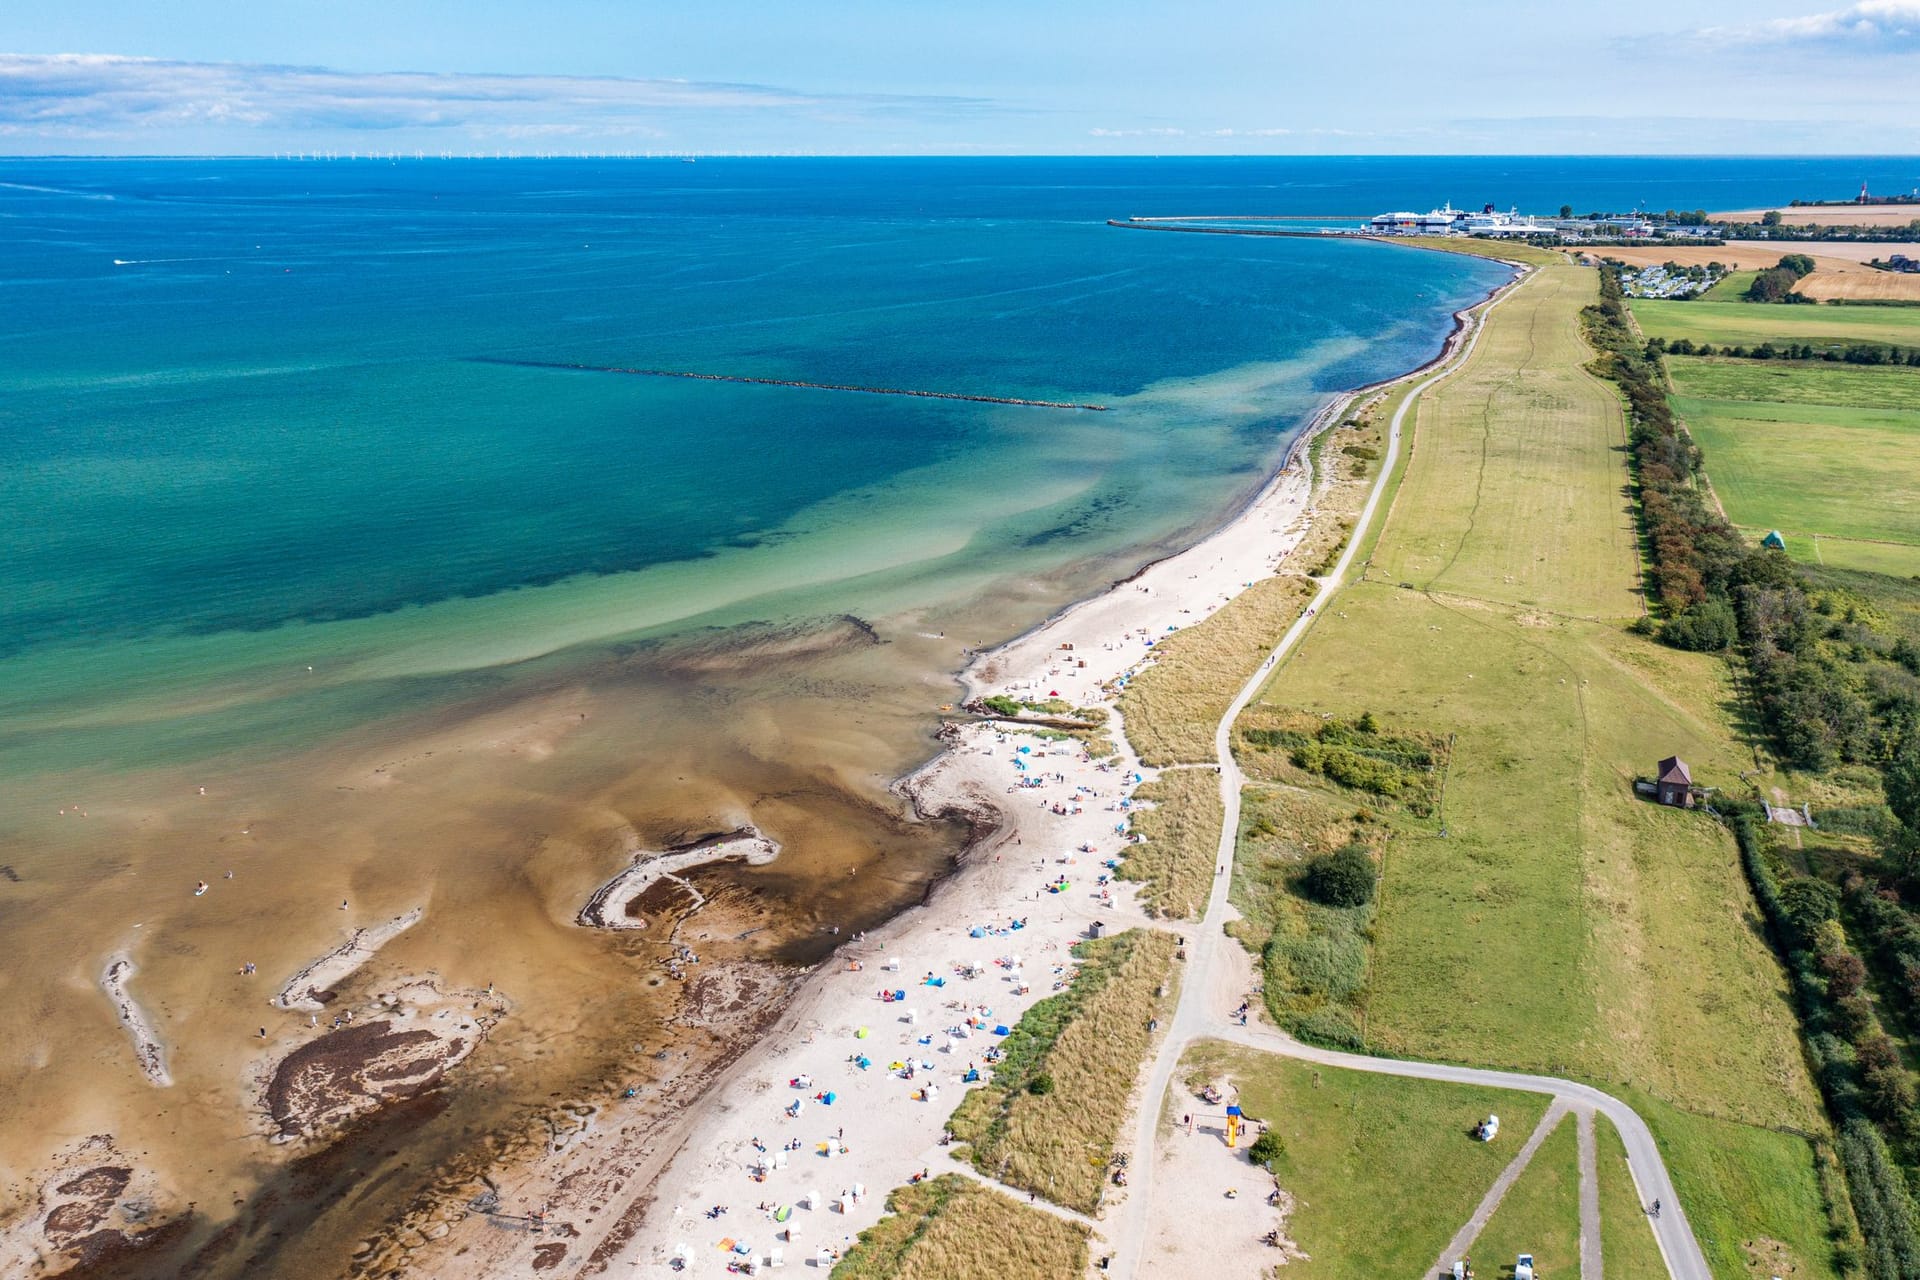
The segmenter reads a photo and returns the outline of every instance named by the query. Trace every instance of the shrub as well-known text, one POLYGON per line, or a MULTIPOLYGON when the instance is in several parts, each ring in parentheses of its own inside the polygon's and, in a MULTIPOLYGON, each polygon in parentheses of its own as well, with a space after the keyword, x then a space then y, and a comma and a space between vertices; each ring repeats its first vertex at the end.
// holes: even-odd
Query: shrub
POLYGON ((1253 1164, 1268 1168, 1272 1162, 1284 1154, 1284 1144, 1278 1135, 1269 1130, 1260 1134, 1248 1148, 1248 1155, 1253 1164))
POLYGON ((1373 861, 1364 845, 1350 844, 1332 853, 1318 856, 1309 863, 1305 875, 1305 887, 1309 896, 1325 905, 1337 907, 1358 907, 1371 901, 1375 891, 1376 873, 1373 861))
POLYGON ((1027 1092, 1040 1097, 1054 1092, 1054 1081, 1052 1075, 1045 1073, 1041 1073, 1034 1076, 1027 1084, 1027 1092))

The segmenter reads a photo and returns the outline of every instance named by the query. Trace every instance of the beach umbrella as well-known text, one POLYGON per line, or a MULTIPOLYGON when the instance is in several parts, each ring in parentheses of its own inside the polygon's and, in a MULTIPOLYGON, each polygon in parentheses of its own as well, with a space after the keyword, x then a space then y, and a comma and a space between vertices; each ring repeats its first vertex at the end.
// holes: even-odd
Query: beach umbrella
POLYGON ((834 1091, 829 1091, 824 1095, 823 1102, 827 1105, 832 1105, 836 1101, 837 1095, 834 1091))
POLYGON ((870 1034, 869 1029, 865 1027, 861 1027, 855 1032, 856 1038, 863 1039, 867 1038, 870 1034))

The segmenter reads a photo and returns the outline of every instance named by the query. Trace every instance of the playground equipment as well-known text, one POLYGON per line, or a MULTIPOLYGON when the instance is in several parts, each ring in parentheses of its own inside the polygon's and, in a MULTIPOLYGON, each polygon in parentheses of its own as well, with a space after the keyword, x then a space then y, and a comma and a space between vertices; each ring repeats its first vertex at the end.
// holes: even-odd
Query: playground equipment
POLYGON ((1231 1149, 1236 1148, 1238 1138, 1243 1122, 1242 1109, 1236 1104, 1227 1106, 1226 1117, 1226 1144, 1231 1149))

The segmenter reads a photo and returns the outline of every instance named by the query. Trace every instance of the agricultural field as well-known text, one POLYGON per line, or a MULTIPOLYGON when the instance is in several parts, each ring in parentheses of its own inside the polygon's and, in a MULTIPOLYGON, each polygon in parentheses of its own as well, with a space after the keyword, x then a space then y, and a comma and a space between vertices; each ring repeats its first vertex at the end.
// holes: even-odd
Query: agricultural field
POLYGON ((1228 1076, 1239 1089, 1241 1106, 1281 1139, 1284 1151, 1273 1167, 1276 1180, 1297 1202, 1285 1231, 1310 1258, 1289 1262, 1283 1272, 1291 1280, 1369 1280, 1383 1276, 1421 1276, 1428 1270, 1545 1112, 1546 1096, 1324 1068, 1236 1047, 1203 1043, 1183 1063, 1184 1078, 1197 1082, 1228 1076), (1471 1127, 1490 1113, 1501 1116, 1502 1139, 1490 1144, 1472 1140, 1471 1127))
POLYGON ((1746 303, 1742 301, 1679 301, 1649 300, 1633 302, 1631 310, 1639 327, 1647 337, 1752 346, 1765 341, 1833 346, 1859 342, 1920 346, 1920 307, 1825 306, 1746 303))
POLYGON ((1920 302, 1920 275, 1895 273, 1871 268, 1868 261, 1898 253, 1920 256, 1920 245, 1909 244, 1802 241, 1737 241, 1715 246, 1661 245, 1597 247, 1586 252, 1595 257, 1616 259, 1633 266, 1661 265, 1669 261, 1685 266, 1718 262, 1738 270, 1703 296, 1703 301, 1737 301, 1758 269, 1775 265, 1784 254, 1803 254, 1813 258, 1817 268, 1797 286, 1798 291, 1821 301, 1836 299, 1920 302))
POLYGON ((1708 475, 1730 521, 1757 536, 1774 527, 1788 535, 1790 553, 1820 562, 1899 573, 1920 571, 1920 369, 1715 360, 1675 357, 1668 360, 1675 408, 1706 455, 1708 475))
MULTIPOLYGON (((1301 710, 1353 723, 1366 711, 1388 735, 1447 738, 1451 745, 1443 788, 1430 816, 1337 781, 1275 778, 1270 835, 1243 830, 1243 853, 1263 874, 1236 877, 1250 946, 1262 947, 1258 928, 1305 920, 1286 862, 1307 844, 1368 832, 1382 871, 1360 990, 1347 1002, 1361 1039, 1373 1051, 1583 1077, 1664 1100, 1663 1117, 1699 1112, 1742 1122, 1730 1128, 1774 1139, 1761 1125, 1820 1132, 1826 1124, 1804 1065, 1784 976, 1766 942, 1729 833, 1704 815, 1657 808, 1636 798, 1631 784, 1663 756, 1679 753, 1704 785, 1733 787, 1753 759, 1733 728, 1738 696, 1723 660, 1664 648, 1628 632, 1640 566, 1625 500, 1624 426, 1617 396, 1587 376, 1577 313, 1598 291, 1588 269, 1549 266, 1493 313, 1487 335, 1463 375, 1426 393, 1416 413, 1412 457, 1364 576, 1324 608, 1312 632, 1271 678, 1244 720, 1301 710)), ((1691 1196, 1730 1204, 1740 1197, 1727 1170, 1689 1148, 1691 1196)), ((1819 1203, 1807 1157, 1781 1193, 1819 1203)))

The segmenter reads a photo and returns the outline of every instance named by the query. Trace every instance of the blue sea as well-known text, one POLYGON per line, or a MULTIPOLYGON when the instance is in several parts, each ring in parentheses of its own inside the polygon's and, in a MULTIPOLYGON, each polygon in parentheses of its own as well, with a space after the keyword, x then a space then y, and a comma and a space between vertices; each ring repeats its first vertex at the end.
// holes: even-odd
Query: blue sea
POLYGON ((1908 186, 1912 162, 1568 159, 1048 160, 588 161, 17 160, 0 162, 0 509, 0 775, 145 761, 347 728, 369 711, 354 685, 493 668, 575 646, 793 612, 902 611, 1011 576, 1112 559, 1201 530, 1253 487, 1328 393, 1400 372, 1434 355, 1454 312, 1504 278, 1498 265, 1366 244, 1136 234, 1104 226, 1107 217, 1176 213, 1352 214, 1486 201, 1525 209, 1732 206, 1849 189, 1861 178, 1908 186), (540 363, 654 369, 1111 405, 1102 414, 560 370, 540 363))
POLYGON ((752 822, 783 843, 777 863, 703 879, 706 959, 799 964, 920 897, 966 843, 962 823, 919 821, 885 787, 927 754, 965 644, 995 643, 1215 526, 1259 487, 1329 397, 1431 360, 1460 310, 1508 277, 1488 261, 1357 241, 1158 234, 1107 227, 1124 216, 1296 214, 1355 221, 1387 209, 1490 203, 1524 210, 1729 207, 1920 185, 1914 160, 1114 160, 285 161, 0 159, 0 924, 14 961, 0 975, 0 1165, 35 1170, 69 1137, 109 1131, 157 1171, 162 1202, 205 1204, 174 1261, 217 1242, 205 1275, 321 1275, 450 1186, 457 1217, 494 1152, 538 1148, 638 1078, 660 1085, 729 1051, 679 1015, 658 967, 670 930, 611 938, 572 923, 584 896, 640 850, 752 822), (417 908, 426 913, 368 972, 507 993, 515 1008, 453 1087, 289 1177, 250 1127, 265 1016, 279 1046, 308 1035, 302 1017, 264 1009, 240 962, 277 982, 361 927, 417 908), (128 954, 179 1083, 159 1106, 95 981, 112 954, 128 954), (623 368, 1106 406, 1096 411, 636 375, 623 368))

